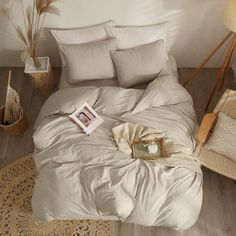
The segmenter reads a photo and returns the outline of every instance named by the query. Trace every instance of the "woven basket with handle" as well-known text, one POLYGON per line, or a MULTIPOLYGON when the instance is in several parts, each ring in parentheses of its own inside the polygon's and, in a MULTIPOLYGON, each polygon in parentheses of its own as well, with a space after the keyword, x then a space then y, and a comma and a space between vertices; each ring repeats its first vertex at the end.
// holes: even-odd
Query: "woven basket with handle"
POLYGON ((14 123, 10 125, 3 125, 3 121, 5 106, 1 106, 3 107, 0 107, 0 128, 1 128, 7 133, 10 135, 19 135, 23 134, 26 129, 28 125, 27 119, 23 111, 19 119, 14 123))

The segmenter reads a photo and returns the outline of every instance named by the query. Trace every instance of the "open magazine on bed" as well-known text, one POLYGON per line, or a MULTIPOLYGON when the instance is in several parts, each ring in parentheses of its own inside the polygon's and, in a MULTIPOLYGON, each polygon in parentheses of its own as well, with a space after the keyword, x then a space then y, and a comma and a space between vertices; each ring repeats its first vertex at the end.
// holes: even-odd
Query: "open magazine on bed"
POLYGON ((92 133, 95 129, 103 123, 103 118, 97 114, 93 108, 87 103, 85 103, 79 107, 76 111, 69 116, 70 119, 79 126, 84 133, 88 135, 92 133))

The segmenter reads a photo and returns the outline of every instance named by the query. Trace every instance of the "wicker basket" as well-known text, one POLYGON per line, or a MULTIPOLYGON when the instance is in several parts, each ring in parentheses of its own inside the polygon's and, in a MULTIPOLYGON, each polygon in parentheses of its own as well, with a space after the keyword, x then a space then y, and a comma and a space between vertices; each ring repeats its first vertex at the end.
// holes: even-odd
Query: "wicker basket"
POLYGON ((23 134, 26 129, 28 125, 27 119, 23 112, 22 116, 19 119, 19 120, 14 123, 10 125, 3 125, 3 121, 4 113, 5 106, 1 106, 3 107, 0 107, 0 128, 4 129, 4 131, 10 135, 19 135, 23 134))

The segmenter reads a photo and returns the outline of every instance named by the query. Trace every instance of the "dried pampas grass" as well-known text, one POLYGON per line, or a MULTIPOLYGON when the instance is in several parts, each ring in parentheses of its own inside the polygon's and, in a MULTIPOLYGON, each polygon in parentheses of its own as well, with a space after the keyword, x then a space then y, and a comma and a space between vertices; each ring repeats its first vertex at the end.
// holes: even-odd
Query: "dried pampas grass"
POLYGON ((48 13, 52 14, 59 15, 60 13, 59 9, 54 6, 51 6, 51 5, 47 7, 42 10, 42 13, 48 13))
POLYGON ((18 36, 22 42, 23 42, 26 47, 27 47, 28 43, 26 38, 20 26, 16 26, 16 31, 18 35, 18 36))
MULTIPOLYGON (((23 28, 18 25, 15 25, 11 18, 10 18, 8 9, 0 8, 0 16, 7 16, 10 21, 17 34, 18 38, 17 40, 25 47, 24 51, 21 57, 23 61, 34 65, 36 68, 40 66, 39 62, 36 56, 36 49, 38 44, 39 38, 41 34, 45 19, 47 14, 59 15, 60 13, 58 8, 53 5, 60 0, 33 0, 31 5, 25 9, 24 7, 23 0, 21 0, 21 5, 24 22, 24 26, 23 28)), ((8 35, 12 36, 9 32, 8 35)), ((5 33, 7 31, 3 30, 5 33)))
POLYGON ((32 16, 32 8, 29 6, 28 5, 26 12, 27 20, 28 24, 31 24, 32 16))

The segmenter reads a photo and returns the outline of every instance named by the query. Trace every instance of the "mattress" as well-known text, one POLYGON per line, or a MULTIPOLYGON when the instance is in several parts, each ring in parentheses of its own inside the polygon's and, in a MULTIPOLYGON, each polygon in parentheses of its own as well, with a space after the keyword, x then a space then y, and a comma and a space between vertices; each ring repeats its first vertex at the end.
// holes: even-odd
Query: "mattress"
MULTIPOLYGON (((97 80, 82 82, 78 84, 71 84, 67 82, 67 72, 66 68, 62 68, 62 73, 61 75, 59 89, 70 88, 76 87, 93 86, 101 87, 102 86, 107 86, 118 87, 118 80, 116 79, 111 79, 97 80)), ((178 80, 178 74, 176 61, 174 57, 170 55, 168 57, 167 64, 167 68, 169 72, 172 76, 178 80)), ((140 85, 133 87, 139 89, 144 89, 147 87, 148 83, 140 85)))

